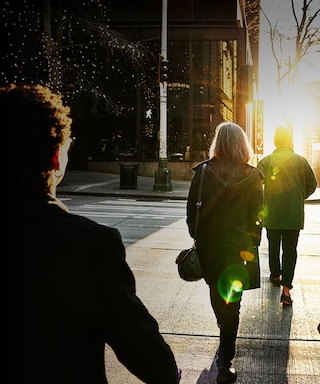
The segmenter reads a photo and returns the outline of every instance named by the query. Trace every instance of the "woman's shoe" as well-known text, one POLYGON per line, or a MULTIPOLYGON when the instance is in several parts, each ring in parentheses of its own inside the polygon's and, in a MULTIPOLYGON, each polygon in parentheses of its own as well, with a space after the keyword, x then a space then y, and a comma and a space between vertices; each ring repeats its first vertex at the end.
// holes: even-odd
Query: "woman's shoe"
POLYGON ((291 305, 293 301, 294 300, 292 300, 290 295, 285 295, 287 294, 282 293, 280 300, 280 302, 281 302, 286 305, 291 305))
POLYGON ((237 374, 234 368, 218 367, 218 373, 216 381, 217 384, 224 384, 233 383, 235 380, 236 382, 237 374))

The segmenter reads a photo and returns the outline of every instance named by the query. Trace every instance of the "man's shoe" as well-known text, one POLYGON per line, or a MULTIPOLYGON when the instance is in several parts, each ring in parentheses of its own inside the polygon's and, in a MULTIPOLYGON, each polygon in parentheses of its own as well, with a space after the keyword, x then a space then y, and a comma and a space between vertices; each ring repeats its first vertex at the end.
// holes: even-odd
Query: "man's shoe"
POLYGON ((281 302, 286 305, 291 305, 293 301, 293 299, 292 301, 290 294, 289 296, 283 293, 282 294, 280 299, 280 303, 281 302))
POLYGON ((237 374, 234 368, 218 367, 218 373, 216 381, 217 384, 224 384, 233 383, 235 380, 236 382, 237 374))
POLYGON ((275 286, 280 286, 281 284, 281 280, 280 276, 275 278, 274 277, 270 277, 270 282, 275 286))

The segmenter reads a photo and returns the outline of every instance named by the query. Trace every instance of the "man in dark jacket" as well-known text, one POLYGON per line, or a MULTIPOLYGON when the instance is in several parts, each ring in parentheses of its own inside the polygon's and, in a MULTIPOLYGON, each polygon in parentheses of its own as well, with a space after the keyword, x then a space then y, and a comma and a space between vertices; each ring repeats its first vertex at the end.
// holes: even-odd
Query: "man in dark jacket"
POLYGON ((62 179, 68 162, 68 152, 72 143, 69 109, 63 105, 61 99, 47 88, 40 86, 12 86, 0 89, 0 103, 1 115, 5 122, 3 129, 11 135, 12 159, 16 188, 12 196, 13 206, 12 217, 16 217, 15 226, 10 226, 9 236, 13 241, 9 250, 8 271, 9 371, 5 382, 19 384, 107 384, 105 366, 108 362, 104 355, 105 343, 111 346, 120 362, 143 382, 151 384, 178 384, 180 377, 172 351, 159 332, 157 323, 137 296, 134 277, 125 259, 125 250, 120 234, 117 229, 107 227, 80 216, 70 214, 65 206, 56 198, 56 187, 62 179))
POLYGON ((290 130, 281 126, 275 130, 274 141, 276 148, 273 153, 265 157, 258 163, 257 168, 264 174, 264 200, 266 213, 264 223, 267 233, 269 253, 270 281, 277 286, 283 285, 283 291, 280 300, 283 304, 288 305, 292 304, 292 299, 290 295, 297 257, 297 247, 300 230, 304 228, 304 207, 305 199, 315 191, 317 185, 317 181, 314 173, 307 160, 303 157, 295 153, 293 149, 292 136, 290 130), (280 247, 282 244, 282 262, 280 262, 280 247))

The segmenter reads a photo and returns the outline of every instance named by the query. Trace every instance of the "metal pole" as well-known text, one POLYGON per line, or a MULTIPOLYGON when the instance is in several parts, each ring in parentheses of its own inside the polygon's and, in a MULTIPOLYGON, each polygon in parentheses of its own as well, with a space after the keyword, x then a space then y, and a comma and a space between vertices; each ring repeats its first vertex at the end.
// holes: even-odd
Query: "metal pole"
MULTIPOLYGON (((171 178, 171 173, 167 166, 167 97, 167 81, 160 79, 160 111, 159 134, 159 160, 158 169, 155 173, 155 183, 153 189, 156 191, 172 191, 171 178)), ((161 61, 167 61, 167 8, 168 0, 162 0, 162 20, 161 43, 161 61)))
MULTIPOLYGON (((160 81, 160 116, 159 151, 159 158, 167 158, 167 81, 160 81)), ((167 0, 163 0, 162 7, 162 22, 161 45, 161 61, 167 60, 167 0)))

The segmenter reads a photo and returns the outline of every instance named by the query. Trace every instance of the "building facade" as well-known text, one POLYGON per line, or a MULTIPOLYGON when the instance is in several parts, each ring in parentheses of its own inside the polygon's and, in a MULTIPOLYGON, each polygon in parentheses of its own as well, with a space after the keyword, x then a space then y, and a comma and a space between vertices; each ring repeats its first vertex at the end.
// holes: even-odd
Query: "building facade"
MULTIPOLYGON (((163 81, 162 76, 166 76, 167 90, 167 152, 168 161, 199 161, 205 159, 216 127, 222 121, 231 120, 237 122, 246 130, 253 145, 256 139, 255 134, 253 101, 257 90, 258 66, 259 2, 249 2, 233 0, 168 0, 167 18, 167 56, 168 62, 163 69, 161 53, 162 11, 162 0, 150 2, 145 0, 118 0, 110 2, 110 28, 120 33, 135 44, 143 42, 143 50, 137 49, 137 61, 116 55, 108 57, 106 63, 106 87, 116 104, 117 112, 108 112, 101 108, 90 114, 90 138, 88 146, 88 162, 92 162, 89 168, 101 170, 101 166, 94 167, 97 162, 132 161, 140 162, 157 161, 159 148, 159 83, 163 81), (118 76, 113 75, 116 67, 118 76)), ((103 171, 112 170, 112 165, 104 165, 103 171)))

